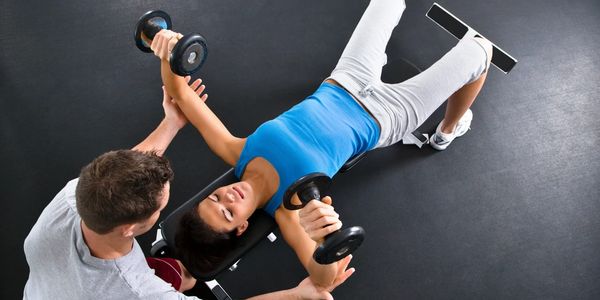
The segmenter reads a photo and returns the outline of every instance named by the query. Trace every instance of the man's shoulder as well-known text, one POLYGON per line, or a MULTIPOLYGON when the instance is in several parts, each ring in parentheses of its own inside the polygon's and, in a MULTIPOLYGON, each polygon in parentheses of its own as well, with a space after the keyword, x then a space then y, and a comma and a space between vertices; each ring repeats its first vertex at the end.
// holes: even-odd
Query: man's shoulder
POLYGON ((64 248, 72 237, 73 230, 78 224, 78 216, 75 204, 75 187, 77 183, 77 179, 69 181, 66 185, 43 210, 25 240, 25 249, 26 255, 36 253, 41 254, 48 251, 52 248, 64 248))
POLYGON ((79 179, 75 178, 67 182, 65 186, 60 190, 46 207, 42 213, 42 214, 47 213, 47 211, 59 210, 63 210, 67 209, 73 212, 77 213, 76 208, 76 189, 79 179))
POLYGON ((57 223, 64 222, 69 222, 78 215, 76 207, 76 197, 75 195, 78 179, 73 179, 66 184, 56 195, 48 205, 44 209, 40 216, 38 221, 57 223))
POLYGON ((71 208, 76 212, 76 190, 79 179, 80 178, 76 178, 71 180, 65 185, 65 187, 58 193, 64 193, 64 199, 71 208))

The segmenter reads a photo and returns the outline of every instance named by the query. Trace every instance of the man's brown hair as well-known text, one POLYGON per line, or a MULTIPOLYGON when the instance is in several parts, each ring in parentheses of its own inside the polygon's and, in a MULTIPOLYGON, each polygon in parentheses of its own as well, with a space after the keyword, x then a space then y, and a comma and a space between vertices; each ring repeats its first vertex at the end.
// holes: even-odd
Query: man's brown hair
POLYGON ((173 179, 173 172, 167 159, 152 152, 142 152, 131 150, 118 150, 105 153, 95 159, 82 169, 76 189, 76 204, 79 215, 88 227, 99 234, 105 234, 120 225, 138 222, 149 218, 160 206, 159 200, 165 184, 173 179))

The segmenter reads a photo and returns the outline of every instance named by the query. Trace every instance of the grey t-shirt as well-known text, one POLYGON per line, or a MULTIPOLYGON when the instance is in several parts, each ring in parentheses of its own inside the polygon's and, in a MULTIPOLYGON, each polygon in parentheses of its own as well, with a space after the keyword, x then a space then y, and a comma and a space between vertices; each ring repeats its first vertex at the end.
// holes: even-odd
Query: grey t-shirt
POLYGON ((195 297, 188 297, 176 291, 171 285, 154 275, 154 271, 147 264, 143 253, 138 243, 134 240, 133 248, 128 254, 117 259, 100 259, 92 256, 83 238, 80 224, 81 219, 76 210, 75 197, 75 190, 78 180, 76 179, 69 182, 55 197, 42 213, 26 239, 24 246, 25 255, 30 269, 29 277, 24 290, 24 299, 170 299, 199 299, 195 297))

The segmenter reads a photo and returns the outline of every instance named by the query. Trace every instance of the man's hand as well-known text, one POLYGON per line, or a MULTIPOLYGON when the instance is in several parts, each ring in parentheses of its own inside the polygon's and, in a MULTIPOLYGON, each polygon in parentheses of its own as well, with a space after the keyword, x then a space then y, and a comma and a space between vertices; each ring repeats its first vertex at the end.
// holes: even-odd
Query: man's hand
MULTIPOLYGON (((163 100, 162 104, 165 114, 165 120, 170 124, 180 129, 186 125, 188 121, 186 117, 179 108, 172 97, 167 93, 165 88, 163 85, 162 89, 163 93, 163 100)), ((208 94, 202 94, 205 89, 205 85, 201 85, 202 81, 201 79, 197 79, 191 83, 190 86, 194 92, 198 95, 201 101, 205 102, 208 98, 208 94)), ((189 75, 185 77, 186 82, 190 82, 191 78, 189 75)))
POLYGON ((156 56, 165 61, 169 61, 170 54, 175 45, 183 36, 182 34, 174 32, 170 30, 163 29, 155 35, 153 39, 150 47, 156 56))
POLYGON ((324 237, 342 227, 342 223, 339 219, 339 216, 331 205, 332 200, 329 196, 322 198, 322 201, 312 200, 303 208, 299 212, 299 217, 300 223, 310 238, 319 244, 323 241, 324 237))
POLYGON ((333 300, 333 296, 329 293, 332 291, 338 286, 343 283, 355 272, 355 268, 346 269, 348 266, 352 258, 352 255, 350 255, 338 262, 338 272, 335 280, 332 285, 324 288, 319 287, 314 285, 314 283, 310 280, 310 276, 306 278, 295 288, 291 290, 297 295, 299 299, 320 299, 333 300))

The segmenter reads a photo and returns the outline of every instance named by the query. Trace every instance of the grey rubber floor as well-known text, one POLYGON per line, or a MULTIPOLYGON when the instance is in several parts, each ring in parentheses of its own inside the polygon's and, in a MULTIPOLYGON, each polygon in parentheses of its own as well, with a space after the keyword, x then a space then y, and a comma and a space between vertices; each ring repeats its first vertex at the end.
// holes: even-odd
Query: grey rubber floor
MULTIPOLYGON (((353 259, 356 274, 333 293, 339 299, 600 299, 600 156, 598 151, 600 130, 600 2, 596 0, 471 1, 457 0, 438 2, 520 60, 509 76, 493 69, 475 106, 472 130, 444 152, 400 145, 371 153, 349 173, 337 176, 331 194, 345 224, 364 226, 368 237, 353 259)), ((0 254, 5 271, 0 274, 0 299, 20 299, 28 273, 22 242, 42 210, 67 181, 77 176, 81 167, 106 150, 133 147, 157 125, 162 115, 158 62, 153 56, 141 53, 133 44, 133 29, 138 16, 151 9, 163 9, 171 14, 176 31, 202 33, 208 40, 210 52, 207 64, 198 75, 206 81, 210 105, 234 134, 245 136, 262 122, 276 116, 311 93, 332 69, 369 1, 334 0, 326 1, 241 1, 219 0, 191 1, 13 1, 0 1, 0 138, 2 209, 0 227, 6 238, 0 254)), ((265 242, 245 258, 236 272, 223 276, 221 282, 235 298, 294 286, 306 275, 292 252, 280 238, 273 246, 265 242)), ((166 212, 173 210, 228 168, 214 156, 191 126, 180 133, 167 152, 177 173, 166 212)), ((455 40, 423 16, 433 2, 408 0, 408 7, 387 49, 390 59, 404 57, 425 69, 454 45, 455 40)), ((155 231, 138 239, 147 252, 155 231)), ((423 128, 432 130, 442 115, 439 110, 423 128)))

